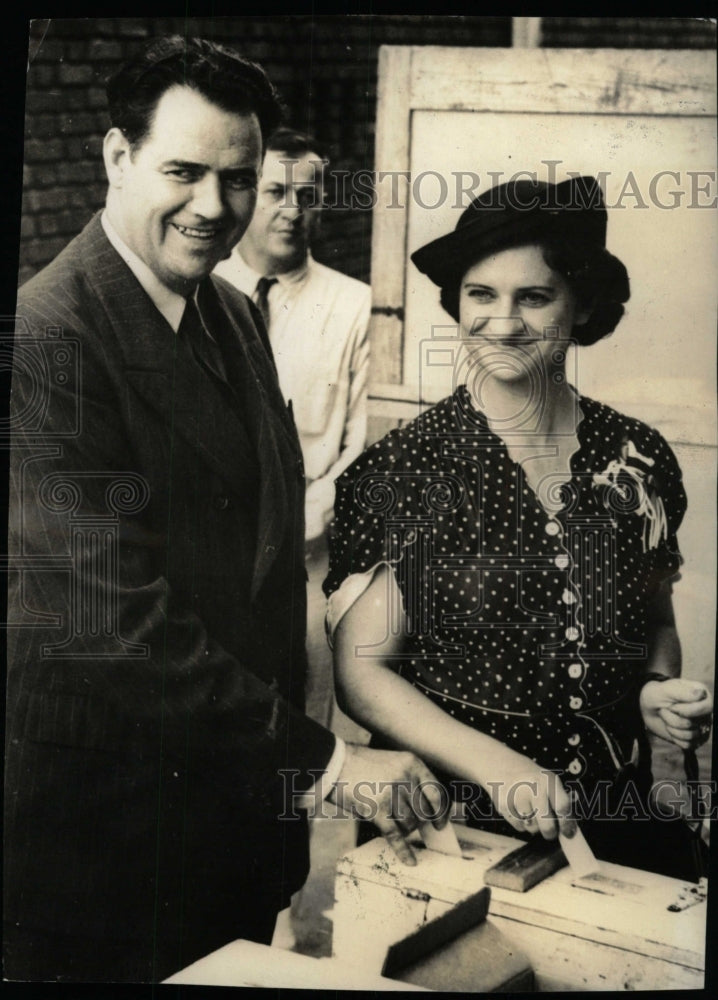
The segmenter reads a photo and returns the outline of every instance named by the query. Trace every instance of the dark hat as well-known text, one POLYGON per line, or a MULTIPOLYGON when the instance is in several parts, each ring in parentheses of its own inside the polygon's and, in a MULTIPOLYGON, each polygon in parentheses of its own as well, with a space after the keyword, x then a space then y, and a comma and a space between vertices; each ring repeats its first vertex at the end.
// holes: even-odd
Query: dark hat
POLYGON ((543 238, 580 239, 582 243, 601 248, 605 248, 607 221, 607 214, 601 189, 595 177, 582 176, 555 184, 525 179, 513 180, 492 188, 475 198, 461 215, 454 231, 427 244, 413 253, 411 259, 420 271, 441 287, 459 279, 471 265, 487 253, 543 238))

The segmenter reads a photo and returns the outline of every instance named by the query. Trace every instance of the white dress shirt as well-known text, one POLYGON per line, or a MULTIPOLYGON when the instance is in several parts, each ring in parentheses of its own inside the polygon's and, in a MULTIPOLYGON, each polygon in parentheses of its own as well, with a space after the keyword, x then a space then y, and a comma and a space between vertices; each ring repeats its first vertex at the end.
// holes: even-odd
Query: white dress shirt
MULTIPOLYGON (((371 304, 371 291, 368 285, 317 262, 309 254, 303 267, 289 273, 276 275, 278 281, 269 289, 268 298, 270 317, 269 334, 283 396, 291 402, 301 444, 307 480, 306 506, 307 538, 315 538, 323 533, 333 514, 335 480, 364 449, 366 443, 368 366, 369 362, 368 328, 371 304)), ((230 257, 218 264, 214 271, 253 299, 261 274, 250 267, 235 247, 230 257)))

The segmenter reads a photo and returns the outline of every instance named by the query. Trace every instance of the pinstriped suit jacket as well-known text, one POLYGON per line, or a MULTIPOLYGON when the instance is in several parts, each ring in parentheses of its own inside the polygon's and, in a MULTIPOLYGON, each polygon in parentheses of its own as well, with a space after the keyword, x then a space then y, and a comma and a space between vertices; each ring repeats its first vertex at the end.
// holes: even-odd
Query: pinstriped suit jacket
POLYGON ((237 913, 247 907, 277 909, 304 880, 307 864, 304 824, 278 821, 287 784, 281 769, 299 770, 294 787, 306 787, 331 756, 334 739, 302 714, 304 659, 303 479, 297 435, 279 391, 263 329, 247 299, 220 279, 208 278, 200 288, 209 324, 223 349, 229 375, 224 383, 196 363, 187 344, 173 332, 110 244, 96 216, 62 254, 20 290, 12 392, 11 555, 6 796, 6 920, 51 931, 127 938, 136 952, 152 940, 168 941, 183 965, 237 935, 237 913))

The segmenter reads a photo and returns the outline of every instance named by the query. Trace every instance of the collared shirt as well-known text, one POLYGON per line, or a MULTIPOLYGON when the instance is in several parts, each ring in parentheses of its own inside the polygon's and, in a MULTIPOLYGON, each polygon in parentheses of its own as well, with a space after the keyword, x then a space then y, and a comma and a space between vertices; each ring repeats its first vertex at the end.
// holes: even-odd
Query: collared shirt
POLYGON ((186 298, 170 289, 162 283, 145 263, 127 245, 119 235, 109 219, 107 210, 103 210, 101 217, 101 223, 108 240, 125 262, 153 303, 170 325, 176 334, 186 306, 186 298))
MULTIPOLYGON (((366 443, 368 366, 369 360, 368 328, 371 303, 371 291, 368 285, 317 262, 309 255, 301 267, 289 273, 276 275, 278 281, 269 289, 270 339, 284 398, 291 401, 301 444, 308 483, 306 512, 308 539, 319 535, 332 517, 334 500, 334 481, 364 449, 366 443)), ((250 297, 254 296, 261 274, 249 266, 236 248, 230 257, 219 263, 214 271, 250 297)))

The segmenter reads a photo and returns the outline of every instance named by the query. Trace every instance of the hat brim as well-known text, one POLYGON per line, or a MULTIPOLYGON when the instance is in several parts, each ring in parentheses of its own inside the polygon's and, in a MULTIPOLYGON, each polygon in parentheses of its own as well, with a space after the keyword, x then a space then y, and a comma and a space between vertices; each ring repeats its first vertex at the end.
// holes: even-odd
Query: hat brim
POLYGON ((430 242, 413 253, 410 260, 440 288, 459 281, 470 267, 488 255, 515 246, 536 243, 549 239, 574 237, 598 246, 604 246, 605 231, 599 219, 593 226, 585 216, 578 232, 573 218, 567 218, 564 210, 544 209, 523 213, 507 213, 489 210, 482 213, 482 217, 430 242))

